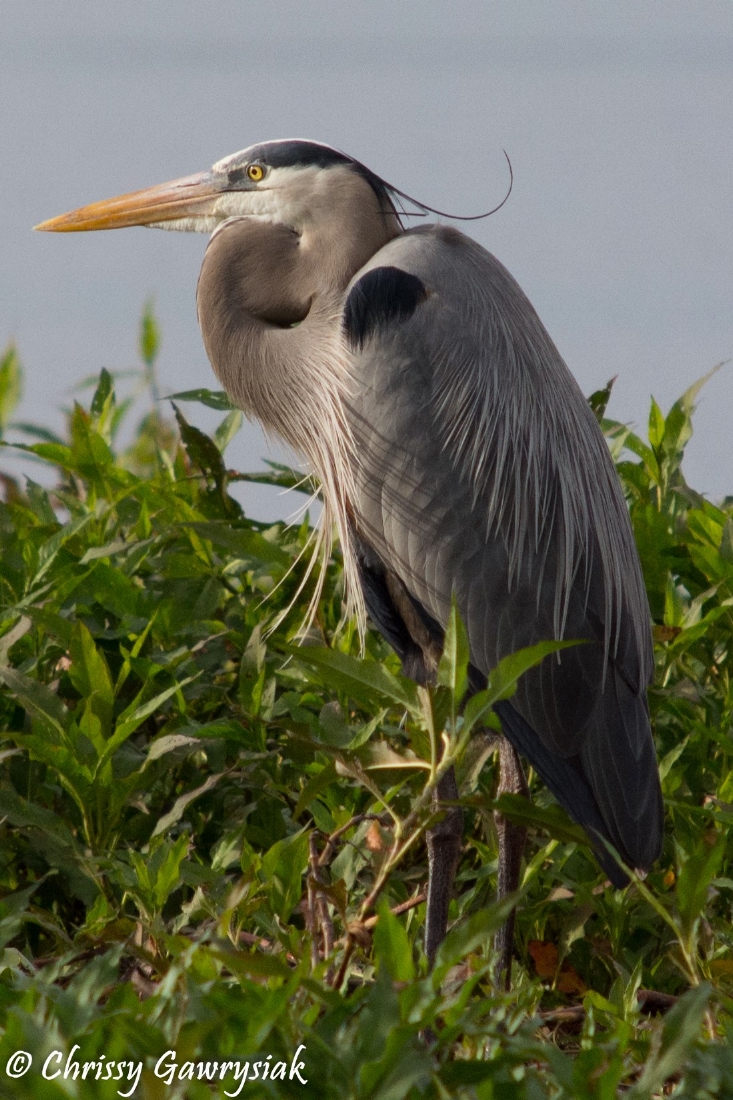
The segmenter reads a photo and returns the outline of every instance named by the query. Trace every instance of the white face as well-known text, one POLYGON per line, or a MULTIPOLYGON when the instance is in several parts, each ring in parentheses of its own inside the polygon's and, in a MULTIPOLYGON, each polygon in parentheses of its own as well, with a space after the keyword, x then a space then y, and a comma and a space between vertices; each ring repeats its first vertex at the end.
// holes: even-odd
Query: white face
MULTIPOLYGON (((227 220, 244 217, 290 225, 298 229, 307 221, 309 200, 317 188, 317 178, 323 175, 325 169, 309 166, 268 167, 261 181, 256 182, 238 183, 236 189, 224 190, 206 203, 200 214, 190 214, 184 217, 149 223, 153 228, 189 232, 213 233, 227 220)), ((227 176, 221 172, 221 187, 227 187, 227 176)), ((211 172, 219 176, 217 164, 211 172)))
MULTIPOLYGON (((288 225, 299 231, 307 224, 314 199, 323 188, 325 174, 339 171, 339 167, 327 169, 314 165, 269 166, 256 156, 261 146, 253 146, 221 159, 212 166, 210 177, 218 193, 199 214, 188 214, 184 217, 149 223, 156 228, 189 232, 214 233, 229 219, 244 217, 288 225)), ((282 142, 272 142, 267 145, 288 144, 291 139, 286 139, 282 142)))

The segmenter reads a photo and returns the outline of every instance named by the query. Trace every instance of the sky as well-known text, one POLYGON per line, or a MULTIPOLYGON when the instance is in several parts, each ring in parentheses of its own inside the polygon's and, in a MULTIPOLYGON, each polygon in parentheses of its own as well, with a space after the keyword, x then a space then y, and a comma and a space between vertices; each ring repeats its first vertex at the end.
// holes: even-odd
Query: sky
MULTIPOLYGON (((144 301, 153 296, 163 338, 159 364, 162 393, 216 384, 196 325, 195 286, 207 238, 139 228, 103 234, 32 234, 34 223, 85 203, 205 169, 228 153, 269 138, 300 136, 328 142, 352 154, 401 189, 443 210, 466 214, 495 207, 507 189, 506 149, 515 172, 513 194, 500 212, 485 221, 461 226, 505 264, 525 290, 586 394, 618 376, 608 415, 644 427, 652 393, 666 410, 686 387, 733 353, 733 12, 730 1, 463 0, 458 4, 428 0, 155 0, 96 1, 3 0, 0 9, 0 185, 3 252, 0 267, 0 346, 15 341, 26 372, 22 418, 58 425, 75 383, 85 375, 135 366, 137 326, 144 301)), ((685 469, 690 483, 714 499, 733 492, 733 363, 719 371, 702 392, 685 469)), ((239 470, 259 468, 263 457, 284 458, 252 424, 232 444, 226 460, 239 470)), ((246 486, 239 495, 254 518, 288 516, 298 502, 246 486)), ((186 407, 198 424, 211 427, 217 416, 186 407)))

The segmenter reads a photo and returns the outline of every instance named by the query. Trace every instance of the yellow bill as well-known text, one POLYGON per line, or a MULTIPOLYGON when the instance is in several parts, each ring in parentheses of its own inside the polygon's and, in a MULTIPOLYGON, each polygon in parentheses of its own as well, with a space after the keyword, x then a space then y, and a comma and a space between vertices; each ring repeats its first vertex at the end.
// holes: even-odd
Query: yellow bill
POLYGON ((33 228, 45 232, 74 232, 111 229, 207 216, 214 202, 222 193, 222 184, 209 172, 203 172, 174 181, 90 204, 38 224, 33 228))

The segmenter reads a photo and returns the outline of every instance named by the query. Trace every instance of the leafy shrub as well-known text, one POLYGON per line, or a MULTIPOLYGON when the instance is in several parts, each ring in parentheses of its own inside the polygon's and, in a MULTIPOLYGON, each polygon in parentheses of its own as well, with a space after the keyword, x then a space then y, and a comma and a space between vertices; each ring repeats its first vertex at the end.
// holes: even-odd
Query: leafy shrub
MULTIPOLYGON (((668 814, 665 854, 647 878, 620 892, 604 881, 584 837, 531 775, 532 805, 504 795, 500 810, 530 826, 515 936, 519 958, 510 994, 494 988, 492 938, 508 909, 495 903, 497 849, 494 823, 496 772, 491 706, 550 645, 508 658, 460 717, 468 651, 460 622, 454 614, 436 689, 428 693, 401 677, 399 662, 379 636, 370 633, 362 656, 352 626, 344 623, 340 561, 330 561, 318 615, 301 647, 297 640, 315 580, 307 572, 310 525, 262 524, 246 516, 230 489, 239 480, 296 486, 300 475, 279 466, 252 476, 228 470, 222 455, 242 420, 223 395, 202 390, 176 396, 177 402, 198 400, 225 413, 212 438, 193 426, 174 404, 178 431, 155 403, 126 449, 115 442, 132 407, 102 370, 88 409, 75 403, 64 439, 27 424, 22 449, 54 475, 53 489, 4 475, 0 520, 0 897, 0 1094, 20 1097, 111 1096, 132 1086, 101 1080, 43 1079, 39 1067, 54 1050, 84 1061, 146 1062, 136 1095, 202 1097, 236 1087, 231 1076, 213 1086, 214 1062, 261 1059, 288 1064, 301 1045, 308 1086, 291 1077, 245 1084, 240 1095, 378 1098, 584 1098, 733 1095, 730 825, 733 820, 732 711, 733 507, 713 505, 687 486, 681 470, 698 384, 664 416, 653 402, 647 441, 603 417, 610 388, 590 398, 607 434, 628 498, 655 624, 657 674, 651 704, 668 814), (450 761, 456 762, 467 824, 452 929, 431 975, 422 950, 426 866, 422 835, 430 823, 431 786, 450 761), (16 1049, 34 1053, 33 1071, 13 1079, 5 1067, 16 1049), (169 1083, 152 1068, 170 1050, 184 1076, 169 1083), (449 753, 439 762, 438 740, 445 729, 449 753)), ((22 383, 17 355, 11 349, 0 365, 0 432, 8 433, 22 383)), ((141 382, 156 396, 157 329, 148 309, 141 332, 141 382)))

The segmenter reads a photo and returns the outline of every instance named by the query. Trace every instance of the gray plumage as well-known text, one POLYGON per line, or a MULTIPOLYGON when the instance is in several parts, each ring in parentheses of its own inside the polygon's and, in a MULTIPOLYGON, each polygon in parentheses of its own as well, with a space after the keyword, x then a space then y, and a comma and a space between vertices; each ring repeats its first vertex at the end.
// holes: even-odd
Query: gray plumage
MULTIPOLYGON (((657 857, 661 833, 661 805, 644 691, 653 671, 649 611, 626 507, 609 452, 591 410, 522 291, 496 259, 457 230, 428 226, 409 231, 382 248, 352 280, 353 288, 370 268, 393 266, 417 276, 428 292, 411 317, 369 339, 353 361, 354 395, 346 404, 355 442, 357 497, 355 524, 364 541, 440 625, 447 621, 453 591, 468 631, 473 662, 485 675, 502 657, 545 638, 593 639, 546 662, 522 678, 512 706, 547 752, 559 758, 547 783, 577 818, 568 788, 584 778, 599 808, 607 836, 630 864, 646 867, 657 857)), ((524 743, 521 748, 542 775, 544 759, 524 743)))
MULTIPOLYGON (((342 545, 349 604, 363 627, 367 611, 396 649, 409 675, 426 682, 433 675, 454 593, 470 637, 472 687, 479 688, 498 659, 542 639, 584 639, 523 677, 514 698, 498 707, 505 737, 528 759, 571 815, 588 829, 603 867, 619 886, 627 880, 599 839, 609 839, 626 863, 646 869, 662 850, 662 803, 645 693, 653 671, 649 611, 626 505, 604 438, 587 403, 528 300, 500 262, 456 229, 430 225, 405 231, 394 205, 400 193, 356 161, 317 142, 287 141, 261 144, 220 161, 207 173, 81 209, 41 227, 67 231, 138 224, 212 232, 198 286, 199 319, 210 362, 234 402, 306 457, 322 486, 325 507, 320 551, 328 553, 334 525, 342 545)), ((431 882, 441 880, 428 906, 430 959, 445 929, 450 885, 460 846, 460 814, 453 810, 431 834, 431 882)), ((524 790, 520 762, 502 755, 502 773, 513 776, 505 789, 524 790)), ((455 779, 448 775, 439 797, 455 800, 455 779)))

